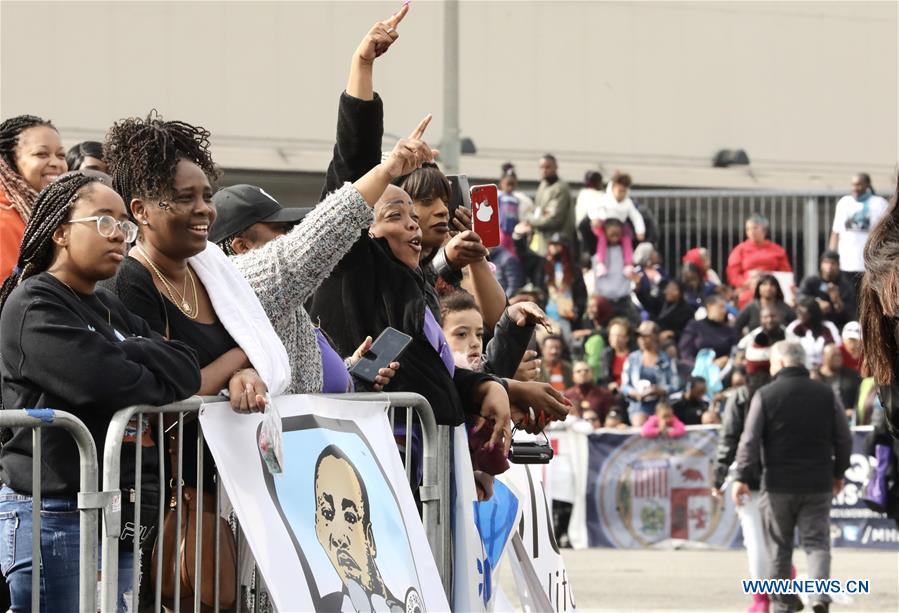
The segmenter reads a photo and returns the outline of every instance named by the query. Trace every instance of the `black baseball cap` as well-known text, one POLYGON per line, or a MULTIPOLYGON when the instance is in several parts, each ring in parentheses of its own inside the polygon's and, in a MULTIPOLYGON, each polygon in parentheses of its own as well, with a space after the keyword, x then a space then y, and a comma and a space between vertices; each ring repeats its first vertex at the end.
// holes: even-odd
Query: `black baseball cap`
POLYGON ((246 184, 240 184, 221 189, 213 197, 213 202, 216 208, 216 219, 209 231, 209 241, 216 243, 245 230, 254 224, 262 222, 267 223, 299 222, 312 209, 285 208, 273 197, 260 187, 246 184))

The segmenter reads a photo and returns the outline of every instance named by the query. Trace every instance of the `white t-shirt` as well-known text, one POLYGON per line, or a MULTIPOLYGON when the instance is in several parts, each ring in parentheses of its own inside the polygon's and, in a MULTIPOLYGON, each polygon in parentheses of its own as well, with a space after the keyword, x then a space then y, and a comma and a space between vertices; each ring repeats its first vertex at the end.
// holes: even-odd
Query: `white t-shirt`
POLYGON ((884 198, 876 195, 869 195, 863 200, 858 200, 852 195, 848 195, 841 198, 836 205, 832 231, 839 235, 838 251, 840 256, 840 266, 842 270, 852 272, 864 272, 863 250, 871 230, 879 221, 886 211, 888 204, 884 198))

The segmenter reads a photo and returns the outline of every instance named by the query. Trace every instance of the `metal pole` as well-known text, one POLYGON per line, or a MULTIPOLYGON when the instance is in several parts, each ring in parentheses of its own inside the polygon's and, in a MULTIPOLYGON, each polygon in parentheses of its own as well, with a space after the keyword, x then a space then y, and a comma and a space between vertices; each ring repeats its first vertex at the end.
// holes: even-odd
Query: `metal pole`
MULTIPOLYGON (((83 611, 96 611, 97 531, 97 495, 98 467, 96 446, 89 430, 78 418, 67 412, 45 409, 43 410, 10 410, 0 411, 0 426, 34 428, 38 430, 42 427, 59 427, 67 431, 73 438, 78 448, 79 455, 80 475, 78 502, 80 519, 79 528, 79 599, 78 610, 83 611)), ((39 499, 40 492, 39 488, 32 492, 33 506, 40 509, 39 499), (38 496, 37 504, 33 499, 36 492, 38 496)), ((32 596, 39 601, 40 593, 38 588, 32 596)), ((40 555, 39 544, 37 549, 34 553, 40 555)), ((39 573, 39 562, 37 568, 39 573)))
MULTIPOLYGON (((160 413, 159 423, 162 427, 161 414, 197 411, 202 404, 200 397, 193 397, 183 401, 160 407, 145 405, 128 407, 117 412, 110 421, 104 445, 103 480, 103 496, 114 499, 112 503, 104 506, 104 518, 102 535, 101 610, 105 613, 111 613, 117 610, 118 562, 119 540, 121 530, 120 485, 121 468, 120 463, 122 443, 125 429, 131 418, 139 413, 160 413)), ((157 594, 161 596, 161 573, 157 572, 157 594)), ((96 492, 96 485, 89 488, 82 487, 82 492, 87 491, 96 492)), ((162 522, 159 523, 157 537, 161 539, 162 522)), ((94 566, 96 569, 96 545, 93 549, 94 566)), ((82 606, 81 610, 96 610, 95 606, 87 607, 82 606)), ((96 583, 96 573, 93 572, 92 591, 96 583)), ((164 488, 160 482, 160 497, 163 498, 164 488)), ((160 564, 157 568, 161 570, 162 555, 158 556, 160 564)), ((160 439, 163 438, 161 427, 160 439)), ((176 587, 181 584, 176 580, 176 587)), ((96 461, 94 470, 96 474, 96 461)), ((159 445, 164 443, 160 440, 159 445)))
POLYGON ((459 119, 459 5, 458 0, 445 0, 444 9, 444 127, 440 149, 440 154, 446 174, 459 173, 461 151, 459 119))
POLYGON ((134 497, 133 544, 132 554, 133 558, 132 581, 132 611, 139 611, 140 579, 140 560, 141 526, 141 506, 142 472, 143 424, 143 414, 139 413, 135 416, 137 420, 137 430, 135 448, 135 474, 134 497))
MULTIPOLYGON (((805 202, 804 229, 805 242, 804 249, 805 255, 804 268, 804 272, 807 276, 818 269, 819 249, 819 226, 817 198, 813 197, 808 197, 805 202)), ((829 238, 829 232, 825 232, 825 246, 829 238)))
POLYGON ((39 426, 32 430, 32 536, 31 604, 32 613, 40 613, 41 541, 41 514, 42 498, 41 494, 42 430, 39 426))

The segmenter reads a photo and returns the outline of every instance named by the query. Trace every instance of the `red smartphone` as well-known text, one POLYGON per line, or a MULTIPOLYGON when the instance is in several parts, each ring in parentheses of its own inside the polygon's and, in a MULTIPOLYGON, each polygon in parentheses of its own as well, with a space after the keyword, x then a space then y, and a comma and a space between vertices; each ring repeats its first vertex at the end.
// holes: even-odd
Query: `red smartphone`
POLYGON ((492 248, 500 245, 500 229, 498 205, 498 189, 495 184, 472 186, 470 192, 474 232, 480 236, 485 247, 492 248))

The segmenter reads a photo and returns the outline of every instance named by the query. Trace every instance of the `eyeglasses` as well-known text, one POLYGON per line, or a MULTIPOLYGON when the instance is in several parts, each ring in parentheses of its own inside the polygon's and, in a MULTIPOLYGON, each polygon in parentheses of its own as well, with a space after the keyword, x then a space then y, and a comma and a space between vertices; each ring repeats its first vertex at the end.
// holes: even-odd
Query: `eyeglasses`
POLYGON ((123 234, 125 241, 130 243, 136 240, 138 233, 138 226, 129 220, 119 221, 112 217, 107 215, 93 216, 69 220, 67 223, 89 222, 96 221, 97 231, 102 237, 109 238, 115 235, 117 229, 123 234))

